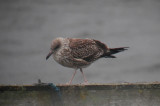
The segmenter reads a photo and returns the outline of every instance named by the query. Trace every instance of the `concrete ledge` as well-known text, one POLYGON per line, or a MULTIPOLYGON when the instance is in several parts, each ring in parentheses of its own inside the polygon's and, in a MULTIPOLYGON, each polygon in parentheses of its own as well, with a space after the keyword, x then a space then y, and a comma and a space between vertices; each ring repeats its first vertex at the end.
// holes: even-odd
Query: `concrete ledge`
MULTIPOLYGON (((75 85, 67 85, 59 84, 55 86, 57 87, 61 90, 67 90, 71 89, 78 90, 84 89, 91 90, 111 90, 115 89, 119 90, 132 89, 160 89, 160 82, 156 82, 152 83, 129 83, 113 84, 95 84, 83 85, 79 84, 75 85)), ((34 91, 47 90, 51 90, 52 88, 52 87, 46 84, 44 85, 38 84, 36 85, 0 85, 0 91, 19 91, 23 90, 28 91, 34 91)))
POLYGON ((45 84, 47 83, 32 85, 1 85, 0 88, 0 106, 160 106, 160 84, 159 82, 156 82, 152 83, 135 83, 109 84, 101 84, 79 85, 69 85, 71 86, 63 85, 58 85, 54 86, 53 84, 45 84))

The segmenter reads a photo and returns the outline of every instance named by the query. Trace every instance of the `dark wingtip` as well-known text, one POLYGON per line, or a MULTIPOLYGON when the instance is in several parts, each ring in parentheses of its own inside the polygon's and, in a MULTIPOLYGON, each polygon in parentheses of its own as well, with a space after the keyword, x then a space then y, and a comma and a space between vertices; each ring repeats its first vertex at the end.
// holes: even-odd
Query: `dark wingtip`
POLYGON ((110 48, 110 54, 115 54, 123 51, 128 50, 129 47, 120 47, 118 48, 110 48))
POLYGON ((117 48, 113 48, 113 49, 122 50, 128 50, 129 47, 121 47, 117 48))
POLYGON ((118 58, 116 56, 110 55, 109 56, 105 56, 105 58, 118 58))

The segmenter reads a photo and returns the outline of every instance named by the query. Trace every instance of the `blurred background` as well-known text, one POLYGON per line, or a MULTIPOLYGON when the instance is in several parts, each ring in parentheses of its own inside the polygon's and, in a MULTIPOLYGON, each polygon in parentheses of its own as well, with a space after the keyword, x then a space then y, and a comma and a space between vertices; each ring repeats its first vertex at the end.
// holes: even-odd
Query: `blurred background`
MULTIPOLYGON (((0 0, 0 84, 31 84, 36 83, 39 78, 44 82, 51 82, 55 84, 63 84, 69 81, 74 71, 74 69, 64 67, 56 63, 51 57, 47 62, 45 58, 49 51, 52 39, 57 37, 90 38, 99 40, 105 43, 110 47, 130 46, 129 50, 118 54, 116 59, 105 59, 107 58, 100 59, 87 68, 83 69, 85 74, 90 83, 107 83, 136 82, 149 82, 160 81, 160 0, 0 0)), ((81 83, 83 80, 81 73, 78 71, 72 83, 81 83)))

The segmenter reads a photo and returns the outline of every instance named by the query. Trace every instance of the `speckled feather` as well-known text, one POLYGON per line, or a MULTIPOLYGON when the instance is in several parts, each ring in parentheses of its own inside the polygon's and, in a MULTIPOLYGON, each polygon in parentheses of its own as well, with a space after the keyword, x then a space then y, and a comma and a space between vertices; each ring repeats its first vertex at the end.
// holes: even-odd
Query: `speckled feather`
POLYGON ((53 40, 51 46, 51 50, 49 54, 47 55, 46 59, 48 59, 53 53, 53 56, 54 60, 58 62, 60 64, 66 67, 77 68, 82 68, 86 67, 98 59, 102 57, 109 58, 115 58, 115 56, 111 55, 125 50, 126 50, 126 47, 116 48, 109 48, 103 43, 97 40, 91 39, 87 39, 69 38, 61 38, 61 37, 53 40))
POLYGON ((114 58, 116 57, 111 54, 117 54, 115 53, 121 52, 128 49, 126 48, 128 47, 113 48, 109 48, 103 43, 97 40, 91 39, 85 39, 67 38, 63 38, 59 37, 59 38, 54 39, 51 44, 51 48, 49 53, 46 57, 46 61, 52 54, 54 59, 54 60, 58 62, 60 64, 66 67, 75 68, 75 71, 72 76, 70 81, 66 84, 71 84, 74 77, 76 73, 76 70, 79 69, 83 76, 84 82, 84 84, 88 84, 88 82, 85 76, 84 75, 82 68, 84 68, 88 66, 98 59, 102 57, 109 58, 114 58))
POLYGON ((107 47, 103 44, 99 45, 101 44, 98 44, 99 43, 101 42, 96 43, 98 42, 96 40, 88 39, 69 39, 69 46, 71 50, 71 53, 74 58, 82 59, 88 62, 93 62, 93 61, 98 59, 99 58, 104 54, 107 49, 107 47), (104 46, 101 46, 102 45, 104 46))

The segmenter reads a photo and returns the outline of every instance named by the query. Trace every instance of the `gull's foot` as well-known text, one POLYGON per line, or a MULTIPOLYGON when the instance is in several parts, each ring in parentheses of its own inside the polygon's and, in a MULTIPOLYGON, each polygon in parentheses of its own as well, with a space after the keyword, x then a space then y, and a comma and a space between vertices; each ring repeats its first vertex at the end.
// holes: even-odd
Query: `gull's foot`
POLYGON ((89 83, 90 82, 86 81, 82 83, 80 84, 82 85, 88 85, 89 83))
POLYGON ((66 85, 71 85, 71 82, 67 82, 66 85))

